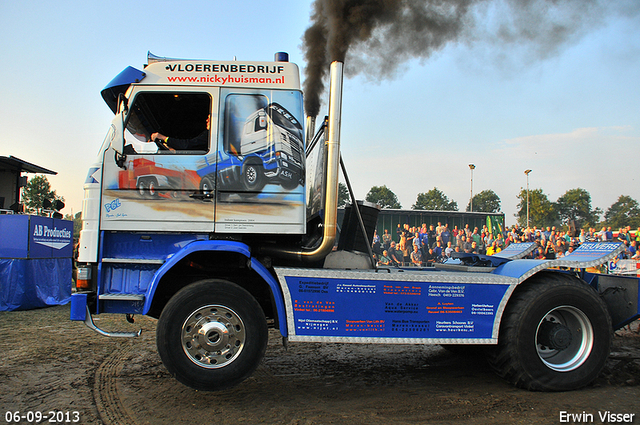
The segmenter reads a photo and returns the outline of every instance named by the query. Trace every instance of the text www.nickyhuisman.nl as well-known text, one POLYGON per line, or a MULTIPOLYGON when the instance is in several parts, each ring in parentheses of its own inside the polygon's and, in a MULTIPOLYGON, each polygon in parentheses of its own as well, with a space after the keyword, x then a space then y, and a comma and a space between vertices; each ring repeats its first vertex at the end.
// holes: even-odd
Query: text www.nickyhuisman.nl
POLYGON ((196 76, 177 76, 167 77, 168 82, 173 83, 204 83, 224 85, 229 84, 269 84, 280 85, 285 84, 285 77, 283 76, 274 78, 268 77, 247 76, 243 75, 238 76, 234 76, 230 74, 226 76, 222 76, 215 74, 216 75, 196 76))

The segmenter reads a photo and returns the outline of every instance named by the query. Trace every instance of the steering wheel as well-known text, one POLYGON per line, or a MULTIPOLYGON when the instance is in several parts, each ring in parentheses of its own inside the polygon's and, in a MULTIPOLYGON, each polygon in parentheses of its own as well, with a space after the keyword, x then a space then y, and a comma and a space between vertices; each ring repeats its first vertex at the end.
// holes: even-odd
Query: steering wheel
POLYGON ((172 150, 165 142, 161 140, 156 138, 154 141, 154 142, 157 146, 159 151, 161 150, 165 151, 170 150, 172 150))

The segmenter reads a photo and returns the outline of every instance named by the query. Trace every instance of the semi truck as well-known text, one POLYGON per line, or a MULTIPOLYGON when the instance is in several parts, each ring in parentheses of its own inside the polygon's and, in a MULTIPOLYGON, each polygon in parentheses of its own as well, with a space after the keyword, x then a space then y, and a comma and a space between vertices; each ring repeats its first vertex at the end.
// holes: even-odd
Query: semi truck
MULTIPOLYGON (((498 374, 519 388, 547 391, 573 390, 587 385, 599 375, 609 354, 613 331, 639 318, 639 278, 597 273, 591 269, 616 257, 624 248, 620 243, 585 243, 568 256, 553 260, 524 259, 535 247, 534 243, 513 244, 497 255, 462 254, 436 267, 377 268, 369 250, 378 208, 352 198, 350 210, 338 228, 338 185, 340 168, 347 177, 340 157, 343 63, 331 63, 328 114, 315 131, 315 117, 304 117, 298 68, 282 52, 271 62, 189 60, 149 57, 143 72, 129 66, 101 92, 115 116, 84 185, 83 222, 79 247, 77 287, 71 298, 71 320, 82 321, 100 334, 113 337, 136 337, 139 333, 98 329, 92 318, 99 314, 146 315, 157 319, 156 338, 158 352, 166 368, 179 381, 197 390, 222 390, 239 384, 254 372, 266 352, 269 329, 275 329, 285 342, 397 344, 431 344, 470 348, 483 353, 498 374), (251 139, 299 137, 305 154, 296 159, 303 174, 294 184, 231 184, 246 157, 247 133, 260 133, 265 126, 275 134, 251 139), (123 172, 136 176, 135 167, 145 163, 202 177, 200 185, 177 184, 173 189, 184 196, 140 198, 132 184, 123 189, 117 182, 123 172), (205 150, 154 150, 149 137, 156 132, 183 139, 207 137, 205 150), (340 240, 354 240, 358 235, 365 243, 339 244, 340 240), (276 132, 276 112, 282 129, 276 132), (229 157, 238 166, 231 172, 229 157), (208 117, 211 129, 202 129, 208 117)), ((288 151, 280 150, 280 174, 285 162, 295 164, 288 151)))

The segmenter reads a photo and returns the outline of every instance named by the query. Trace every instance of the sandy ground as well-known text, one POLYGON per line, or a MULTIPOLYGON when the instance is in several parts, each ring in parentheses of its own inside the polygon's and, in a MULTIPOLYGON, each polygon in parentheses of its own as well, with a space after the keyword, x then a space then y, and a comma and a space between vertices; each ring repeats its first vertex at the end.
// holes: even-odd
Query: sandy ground
MULTIPOLYGON (((82 323, 69 321, 69 306, 59 306, 38 310, 0 313, 0 423, 11 422, 16 411, 23 415, 41 413, 55 422, 90 424, 368 424, 464 423, 469 424, 553 424, 578 422, 563 420, 562 415, 575 414, 591 423, 608 423, 598 416, 607 412, 634 415, 632 423, 640 423, 640 338, 637 321, 630 328, 616 331, 612 353, 602 374, 592 385, 577 391, 558 393, 536 393, 513 388, 494 374, 480 357, 455 355, 438 346, 387 346, 332 344, 290 344, 286 350, 277 332, 272 330, 266 357, 254 375, 236 388, 218 393, 199 392, 184 386, 172 378, 161 363, 155 347, 155 320, 138 316, 134 325, 126 323, 123 316, 98 316, 97 325, 107 330, 144 330, 138 339, 116 339, 103 337, 85 327, 82 323)), ((36 423, 26 416, 17 423, 36 423)))

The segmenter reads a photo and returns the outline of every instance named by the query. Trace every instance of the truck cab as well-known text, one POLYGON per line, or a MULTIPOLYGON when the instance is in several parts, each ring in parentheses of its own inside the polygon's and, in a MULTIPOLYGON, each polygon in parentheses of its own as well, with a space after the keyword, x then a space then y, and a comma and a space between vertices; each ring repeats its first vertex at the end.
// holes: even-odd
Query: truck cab
POLYGON ((297 66, 287 61, 265 62, 240 62, 168 60, 151 56, 143 72, 129 66, 102 90, 103 97, 115 115, 103 144, 85 182, 84 221, 80 240, 79 259, 84 262, 99 262, 99 244, 111 235, 120 232, 180 232, 206 235, 219 234, 253 234, 302 235, 306 232, 305 195, 300 182, 304 180, 302 123, 303 107, 297 66), (150 138, 156 132, 168 136, 168 144, 150 138), (247 134, 245 130, 247 121, 257 122, 259 127, 247 134), (269 208, 256 209, 256 202, 269 208))

